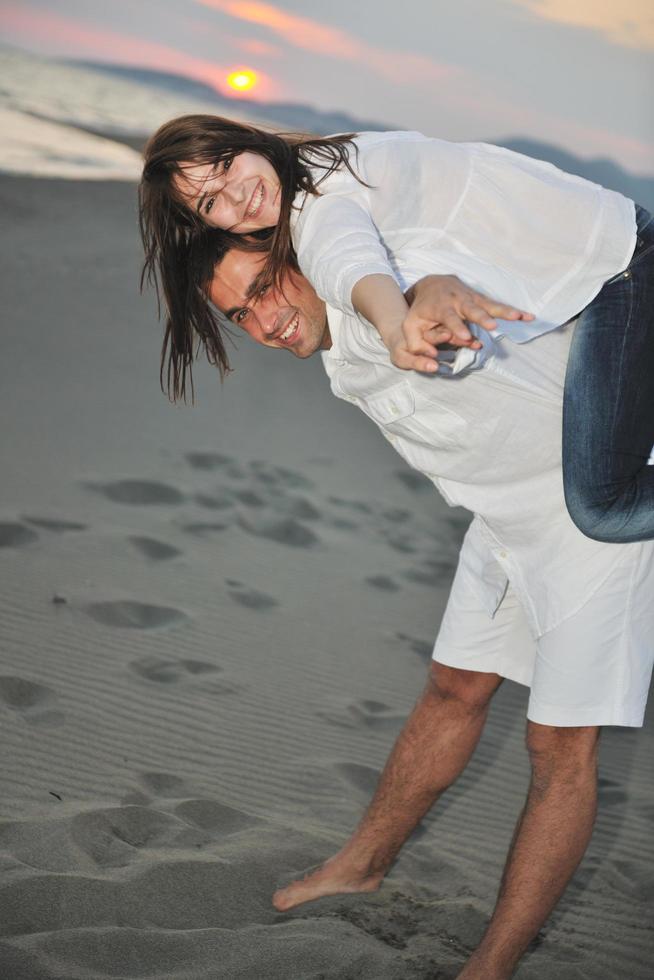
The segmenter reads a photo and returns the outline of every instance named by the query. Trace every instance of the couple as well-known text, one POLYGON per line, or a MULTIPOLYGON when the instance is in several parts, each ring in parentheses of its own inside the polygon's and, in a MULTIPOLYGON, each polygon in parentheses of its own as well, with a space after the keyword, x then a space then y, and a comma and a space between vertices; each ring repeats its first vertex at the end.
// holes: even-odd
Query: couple
MULTIPOLYGON (((556 330, 544 330, 534 343, 513 344, 481 331, 466 340, 468 322, 491 328, 495 319, 530 326, 517 304, 503 305, 469 289, 456 278, 428 275, 443 268, 444 254, 428 244, 403 257, 402 278, 409 280, 407 330, 415 326, 423 345, 388 344, 373 299, 354 295, 359 281, 350 276, 351 309, 326 304, 292 263, 281 270, 270 259, 281 239, 242 239, 253 219, 276 199, 273 177, 257 172, 251 193, 238 195, 224 165, 238 169, 240 154, 203 167, 186 192, 197 212, 232 207, 218 245, 182 234, 176 242, 179 256, 192 257, 203 270, 205 289, 221 316, 243 328, 258 343, 305 358, 320 350, 335 395, 358 404, 410 464, 430 477, 449 503, 466 507, 475 515, 464 542, 425 688, 393 749, 371 803, 349 842, 318 870, 276 893, 273 904, 282 911, 325 894, 375 890, 417 822, 466 766, 479 739, 493 694, 506 677, 531 687, 526 736, 533 772, 528 797, 514 834, 494 913, 482 941, 458 976, 462 980, 504 980, 512 975, 520 958, 562 894, 589 842, 596 812, 598 743, 601 725, 641 726, 654 657, 654 546, 650 540, 616 544, 589 539, 576 528, 566 510, 562 474, 562 420, 571 429, 569 405, 562 413, 564 381, 579 399, 592 398, 584 356, 568 357, 575 330, 588 332, 588 313, 556 330), (444 339, 468 344, 452 359, 480 357, 482 369, 446 374, 399 370, 401 357, 435 357, 428 349, 444 339)), ((625 448, 637 440, 641 467, 654 441, 651 403, 638 404, 654 374, 654 351, 632 309, 654 304, 651 264, 654 229, 642 211, 634 255, 626 269, 616 268, 590 308, 598 343, 613 366, 614 389, 602 391, 613 443, 620 425, 625 448), (640 372, 644 380, 623 403, 619 384, 640 372)), ((192 350, 175 331, 174 291, 167 294, 170 317, 167 341, 189 365, 192 350)), ((386 289, 382 263, 364 267, 392 308, 397 301, 386 289)), ((223 364, 206 320, 193 320, 210 356, 223 364)), ((599 447, 592 444, 578 463, 587 464, 599 447)))

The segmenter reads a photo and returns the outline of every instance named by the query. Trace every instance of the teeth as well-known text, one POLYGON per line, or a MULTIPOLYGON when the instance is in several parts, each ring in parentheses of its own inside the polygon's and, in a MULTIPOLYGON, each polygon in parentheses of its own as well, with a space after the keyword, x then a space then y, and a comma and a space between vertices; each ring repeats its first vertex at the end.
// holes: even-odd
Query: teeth
POLYGON ((293 333, 296 329, 298 325, 299 321, 299 314, 296 314, 292 319, 287 329, 280 336, 280 340, 287 340, 293 333))
POLYGON ((258 210, 261 204, 264 192, 262 184, 256 193, 251 206, 248 210, 247 213, 248 216, 253 216, 258 210))

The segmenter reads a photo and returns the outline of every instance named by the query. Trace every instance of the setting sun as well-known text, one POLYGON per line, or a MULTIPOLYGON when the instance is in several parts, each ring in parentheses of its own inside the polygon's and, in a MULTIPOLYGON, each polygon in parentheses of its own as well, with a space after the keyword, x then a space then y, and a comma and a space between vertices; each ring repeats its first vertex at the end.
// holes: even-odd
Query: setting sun
POLYGON ((228 75, 226 81, 229 88, 240 92, 249 91, 257 85, 258 81, 258 77, 257 73, 249 69, 238 69, 228 75))

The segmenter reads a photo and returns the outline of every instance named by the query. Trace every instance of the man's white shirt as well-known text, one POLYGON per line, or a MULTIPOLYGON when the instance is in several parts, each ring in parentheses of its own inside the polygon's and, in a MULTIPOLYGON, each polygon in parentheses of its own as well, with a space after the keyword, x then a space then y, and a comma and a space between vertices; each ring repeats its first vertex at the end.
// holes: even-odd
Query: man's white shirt
POLYGON ((395 369, 374 327, 328 306, 328 317, 333 347, 321 355, 335 395, 357 405, 366 413, 409 464, 432 480, 450 506, 461 505, 475 514, 460 553, 460 568, 492 617, 503 597, 509 581, 519 597, 535 637, 549 631, 578 610, 599 589, 613 569, 653 542, 617 545, 596 542, 582 535, 569 517, 564 501, 561 461, 561 419, 565 371, 574 322, 519 346, 504 339, 486 341, 493 348, 481 369, 462 374, 429 376, 395 369))

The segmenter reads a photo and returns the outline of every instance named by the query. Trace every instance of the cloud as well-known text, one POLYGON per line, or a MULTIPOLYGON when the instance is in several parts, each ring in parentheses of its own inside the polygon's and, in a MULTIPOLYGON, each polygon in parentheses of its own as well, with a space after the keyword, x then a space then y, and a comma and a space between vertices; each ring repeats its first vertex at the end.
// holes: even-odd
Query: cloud
MULTIPOLYGON (((225 84, 226 75, 235 67, 231 64, 222 64, 200 58, 166 45, 110 30, 91 27, 75 19, 56 13, 43 10, 37 11, 12 3, 4 4, 0 10, 0 23, 5 39, 23 43, 33 49, 36 44, 45 47, 50 53, 77 58, 94 59, 111 63, 140 66, 175 73, 206 83, 224 94, 235 95, 225 84)), ((279 97, 282 92, 279 86, 259 71, 257 96, 266 99, 279 97)))
POLYGON ((341 29, 327 25, 313 19, 289 13, 265 2, 250 2, 246 0, 195 0, 200 5, 217 10, 234 18, 266 27, 276 36, 295 48, 339 60, 349 61, 373 71, 396 84, 412 85, 417 83, 438 82, 459 72, 454 66, 446 65, 419 54, 381 48, 363 41, 341 29))
POLYGON ((526 8, 537 16, 547 20, 597 31, 615 44, 647 50, 654 50, 654 5, 651 0, 512 0, 517 4, 526 8))
POLYGON ((277 58, 282 56, 283 52, 280 47, 258 39, 251 39, 237 38, 233 43, 248 53, 256 56, 277 58))

